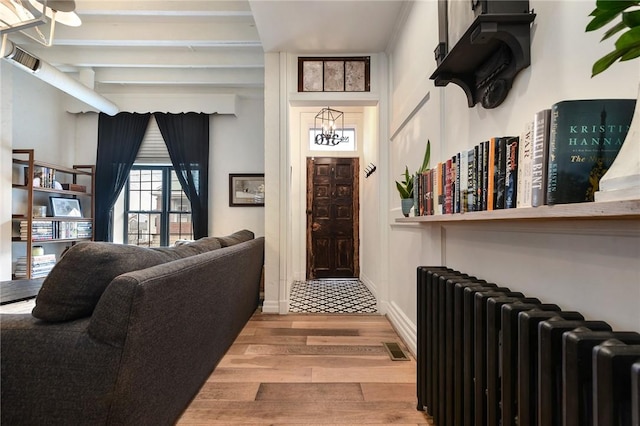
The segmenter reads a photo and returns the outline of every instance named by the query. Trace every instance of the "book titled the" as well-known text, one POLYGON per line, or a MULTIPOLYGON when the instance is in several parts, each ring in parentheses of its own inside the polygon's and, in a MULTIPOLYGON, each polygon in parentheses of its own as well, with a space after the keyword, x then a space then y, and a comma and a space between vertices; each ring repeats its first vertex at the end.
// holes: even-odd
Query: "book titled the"
POLYGON ((635 99, 600 99, 596 100, 575 100, 558 102, 552 106, 548 166, 547 193, 547 205, 594 201, 594 192, 599 191, 599 182, 617 155, 627 135, 636 103, 635 99))
POLYGON ((505 208, 505 189, 507 144, 508 137, 496 138, 495 148, 494 169, 493 205, 493 209, 496 210, 505 208))
POLYGON ((518 182, 518 173, 519 167, 518 163, 519 153, 519 137, 512 137, 507 139, 506 146, 505 173, 505 183, 504 187, 505 189, 504 194, 505 192, 504 208, 515 208, 517 204, 518 192, 517 194, 518 182))
POLYGON ((546 204, 545 198, 547 185, 547 173, 550 121, 551 123, 551 109, 546 109, 536 113, 534 117, 532 159, 532 206, 537 207, 546 204))
POLYGON ((518 154, 517 196, 516 207, 520 208, 527 207, 531 207, 531 192, 532 164, 533 126, 533 121, 531 121, 526 123, 525 128, 522 133, 520 139, 518 154))

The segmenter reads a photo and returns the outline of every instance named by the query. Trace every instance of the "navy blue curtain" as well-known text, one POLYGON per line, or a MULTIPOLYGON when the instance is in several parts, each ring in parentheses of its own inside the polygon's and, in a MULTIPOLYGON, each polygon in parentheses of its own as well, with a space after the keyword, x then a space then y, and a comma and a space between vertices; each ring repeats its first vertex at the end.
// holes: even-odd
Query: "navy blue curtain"
POLYGON ((194 239, 198 239, 208 235, 208 170, 209 148, 209 115, 202 113, 184 113, 176 114, 154 113, 155 117, 169 153, 175 171, 183 190, 190 201, 192 217, 194 239))
POLYGON ((121 112, 112 117, 103 113, 99 113, 98 130, 98 143, 96 163, 94 240, 99 241, 113 241, 113 231, 112 227, 113 207, 123 187, 126 182, 142 141, 150 118, 150 112, 145 114, 121 112))

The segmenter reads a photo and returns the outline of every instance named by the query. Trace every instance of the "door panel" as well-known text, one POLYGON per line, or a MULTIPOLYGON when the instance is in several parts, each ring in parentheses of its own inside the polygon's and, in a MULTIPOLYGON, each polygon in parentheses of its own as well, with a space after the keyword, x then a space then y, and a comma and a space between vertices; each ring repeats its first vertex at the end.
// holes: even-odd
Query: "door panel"
POLYGON ((358 231, 359 222, 358 177, 359 163, 357 158, 309 158, 307 162, 307 278, 353 278, 359 276, 358 231))

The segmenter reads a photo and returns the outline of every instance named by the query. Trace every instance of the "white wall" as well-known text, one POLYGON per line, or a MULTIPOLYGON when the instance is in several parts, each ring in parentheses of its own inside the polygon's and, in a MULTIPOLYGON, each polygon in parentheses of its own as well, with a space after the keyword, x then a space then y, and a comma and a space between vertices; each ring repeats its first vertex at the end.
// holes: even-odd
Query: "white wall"
MULTIPOLYGON (((1 196, 6 200, 14 200, 11 188, 11 149, 22 148, 33 148, 37 160, 65 166, 76 164, 95 164, 96 157, 98 117, 97 113, 72 114, 64 111, 70 101, 68 95, 2 60, 2 65, 0 77, 1 98, 0 137, 2 155, 0 159, 0 175, 2 179, 1 196)), ((258 236, 264 235, 264 208, 228 207, 228 173, 245 172, 260 173, 264 171, 264 108, 262 99, 238 97, 236 103, 236 115, 215 115, 211 117, 210 182, 210 218, 209 229, 211 235, 225 235, 243 228, 250 229, 258 236)), ((0 210, 0 274, 0 280, 11 279, 12 263, 16 257, 24 254, 24 243, 10 243, 12 203, 5 203, 0 210)))
MULTIPOLYGON (((635 98, 640 76, 639 61, 615 65, 602 75, 590 79, 591 63, 609 51, 610 46, 598 41, 603 34, 585 34, 584 30, 594 1, 556 1, 530 0, 530 6, 537 14, 532 30, 531 66, 519 74, 505 102, 496 109, 486 110, 479 106, 468 108, 464 92, 453 83, 441 89, 424 83, 424 78, 434 71, 436 65, 431 52, 438 42, 436 2, 416 2, 391 53, 392 109, 389 119, 393 126, 405 120, 406 124, 390 143, 390 165, 393 176, 398 176, 406 165, 417 169, 427 138, 432 141, 432 164, 495 135, 519 134, 535 112, 563 99, 615 97, 635 98), (408 98, 419 109, 413 118, 409 116, 412 106, 405 103, 408 98), (428 95, 428 101, 421 106, 417 104, 428 95)), ((398 215, 398 196, 394 191, 389 200, 389 247, 394 256, 389 265, 389 278, 394 277, 395 288, 391 288, 391 305, 404 314, 408 324, 399 324, 410 330, 416 320, 415 295, 415 268, 420 265, 443 264, 562 306, 566 309, 579 310, 588 318, 606 320, 616 329, 640 329, 640 264, 640 228, 637 221, 582 222, 575 224, 544 223, 494 226, 485 223, 466 225, 399 225, 392 222, 398 215)), ((407 341, 414 343, 415 335, 406 335, 407 341)))
MULTIPOLYGON (((67 95, 5 61, 2 61, 2 111, 1 135, 2 151, 0 173, 2 173, 2 200, 9 200, 0 212, 0 221, 2 228, 0 243, 0 280, 11 280, 12 264, 16 257, 25 254, 26 244, 18 242, 11 243, 11 213, 20 211, 26 195, 23 191, 11 190, 12 158, 11 149, 28 149, 33 148, 36 159, 56 164, 69 165, 74 164, 75 152, 75 132, 74 117, 59 106, 66 101, 67 95)), ((65 247, 55 247, 55 251, 59 254, 65 247)))
POLYGON ((0 206, 0 280, 7 280, 11 278, 11 247, 12 223, 11 219, 12 203, 12 159, 11 146, 13 137, 12 128, 13 102, 12 90, 13 86, 12 71, 9 64, 0 60, 0 199, 5 200, 0 206))
POLYGON ((227 235, 240 229, 248 229, 252 231, 258 236, 264 236, 264 207, 229 207, 229 173, 264 173, 264 108, 262 99, 239 98, 235 116, 229 115, 217 115, 213 116, 210 132, 212 144, 210 148, 210 199, 210 235, 227 235))

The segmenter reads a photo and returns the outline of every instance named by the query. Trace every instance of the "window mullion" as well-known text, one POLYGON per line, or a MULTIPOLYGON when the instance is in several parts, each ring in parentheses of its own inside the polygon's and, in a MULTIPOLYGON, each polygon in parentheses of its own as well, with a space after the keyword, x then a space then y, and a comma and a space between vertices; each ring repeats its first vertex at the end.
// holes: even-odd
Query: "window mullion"
POLYGON ((169 242, 169 217, 171 186, 170 171, 170 167, 163 167, 163 172, 162 176, 163 180, 162 205, 163 206, 161 214, 161 246, 167 246, 169 242))

